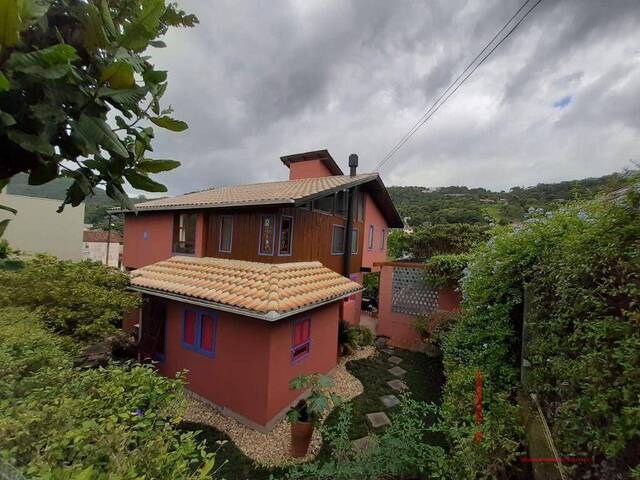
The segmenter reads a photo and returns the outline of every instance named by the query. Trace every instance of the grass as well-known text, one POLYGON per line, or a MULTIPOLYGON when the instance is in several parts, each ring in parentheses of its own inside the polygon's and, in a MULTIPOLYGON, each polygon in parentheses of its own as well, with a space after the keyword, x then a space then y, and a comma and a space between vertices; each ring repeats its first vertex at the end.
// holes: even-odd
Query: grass
MULTIPOLYGON (((408 385, 410 397, 421 401, 439 403, 445 379, 440 359, 429 358, 422 353, 398 349, 394 349, 392 354, 381 351, 374 357, 349 362, 346 366, 347 370, 361 381, 364 387, 364 392, 349 402, 353 407, 353 421, 349 435, 352 440, 366 436, 370 432, 380 433, 381 429, 374 429, 369 425, 365 414, 383 411, 389 415, 392 420, 394 408, 388 409, 381 403, 379 396, 390 394, 400 395, 388 385, 387 381, 398 378, 387 371, 394 365, 387 360, 390 356, 394 355, 404 360, 398 365, 408 372, 400 379, 408 385)), ((442 440, 434 434, 429 434, 425 441, 434 444, 442 444, 442 440)), ((329 415, 326 421, 329 425, 333 425, 337 420, 338 408, 329 415)))

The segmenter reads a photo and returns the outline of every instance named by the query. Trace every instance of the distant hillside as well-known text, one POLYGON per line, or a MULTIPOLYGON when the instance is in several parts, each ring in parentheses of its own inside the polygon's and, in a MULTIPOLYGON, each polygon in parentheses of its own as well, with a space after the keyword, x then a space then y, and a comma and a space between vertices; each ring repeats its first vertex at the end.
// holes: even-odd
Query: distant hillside
POLYGON ((578 198, 591 198, 599 193, 620 188, 628 182, 628 174, 615 173, 606 176, 546 184, 539 184, 533 187, 513 187, 507 192, 496 192, 481 188, 470 188, 462 186, 453 186, 434 189, 416 186, 406 187, 390 187, 389 192, 401 216, 409 217, 408 224, 415 227, 428 223, 508 223, 522 220, 529 207, 550 209, 563 202, 578 198))

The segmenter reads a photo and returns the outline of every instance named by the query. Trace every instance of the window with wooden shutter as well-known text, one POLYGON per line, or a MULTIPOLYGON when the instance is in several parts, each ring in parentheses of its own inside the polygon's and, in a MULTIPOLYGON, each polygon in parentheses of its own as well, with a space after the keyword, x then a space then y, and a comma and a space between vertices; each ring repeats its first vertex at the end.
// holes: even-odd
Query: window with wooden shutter
POLYGON ((310 338, 311 322, 311 318, 306 318, 293 321, 293 328, 291 354, 291 358, 293 363, 301 360, 307 356, 310 352, 311 336, 310 338))
POLYGON ((183 332, 182 347, 189 349, 210 357, 215 357, 216 332, 217 320, 215 313, 209 310, 203 311, 189 309, 185 309, 183 320, 183 332))

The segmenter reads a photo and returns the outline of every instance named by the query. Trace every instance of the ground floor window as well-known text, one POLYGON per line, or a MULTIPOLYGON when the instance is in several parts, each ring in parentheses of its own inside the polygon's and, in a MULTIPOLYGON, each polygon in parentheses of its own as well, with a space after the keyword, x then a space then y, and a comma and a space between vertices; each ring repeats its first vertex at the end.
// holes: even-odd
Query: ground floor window
POLYGON ((291 354, 292 362, 295 363, 306 357, 310 352, 310 345, 311 341, 310 338, 311 318, 303 318, 305 319, 293 320, 293 328, 291 354))
POLYGON ((216 332, 217 320, 215 315, 209 311, 203 311, 191 309, 185 309, 183 318, 182 341, 183 347, 211 357, 215 355, 216 332))

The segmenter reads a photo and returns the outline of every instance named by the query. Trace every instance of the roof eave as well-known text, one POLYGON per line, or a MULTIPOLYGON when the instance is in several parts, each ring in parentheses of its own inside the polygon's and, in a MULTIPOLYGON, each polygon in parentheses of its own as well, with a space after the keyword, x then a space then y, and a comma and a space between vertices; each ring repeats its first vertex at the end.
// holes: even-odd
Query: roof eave
POLYGON ((245 207, 268 206, 290 206, 295 205, 295 201, 292 199, 280 199, 276 200, 264 201, 240 202, 219 204, 200 204, 178 205, 168 205, 150 206, 139 208, 132 210, 120 208, 115 208, 107 210, 110 213, 135 213, 153 211, 187 210, 202 209, 213 209, 236 208, 245 207))
POLYGON ((227 312, 271 322, 273 322, 305 312, 341 300, 364 290, 363 288, 349 292, 339 296, 313 304, 289 311, 280 313, 273 311, 262 313, 218 303, 163 291, 131 285, 127 289, 162 298, 227 312))

